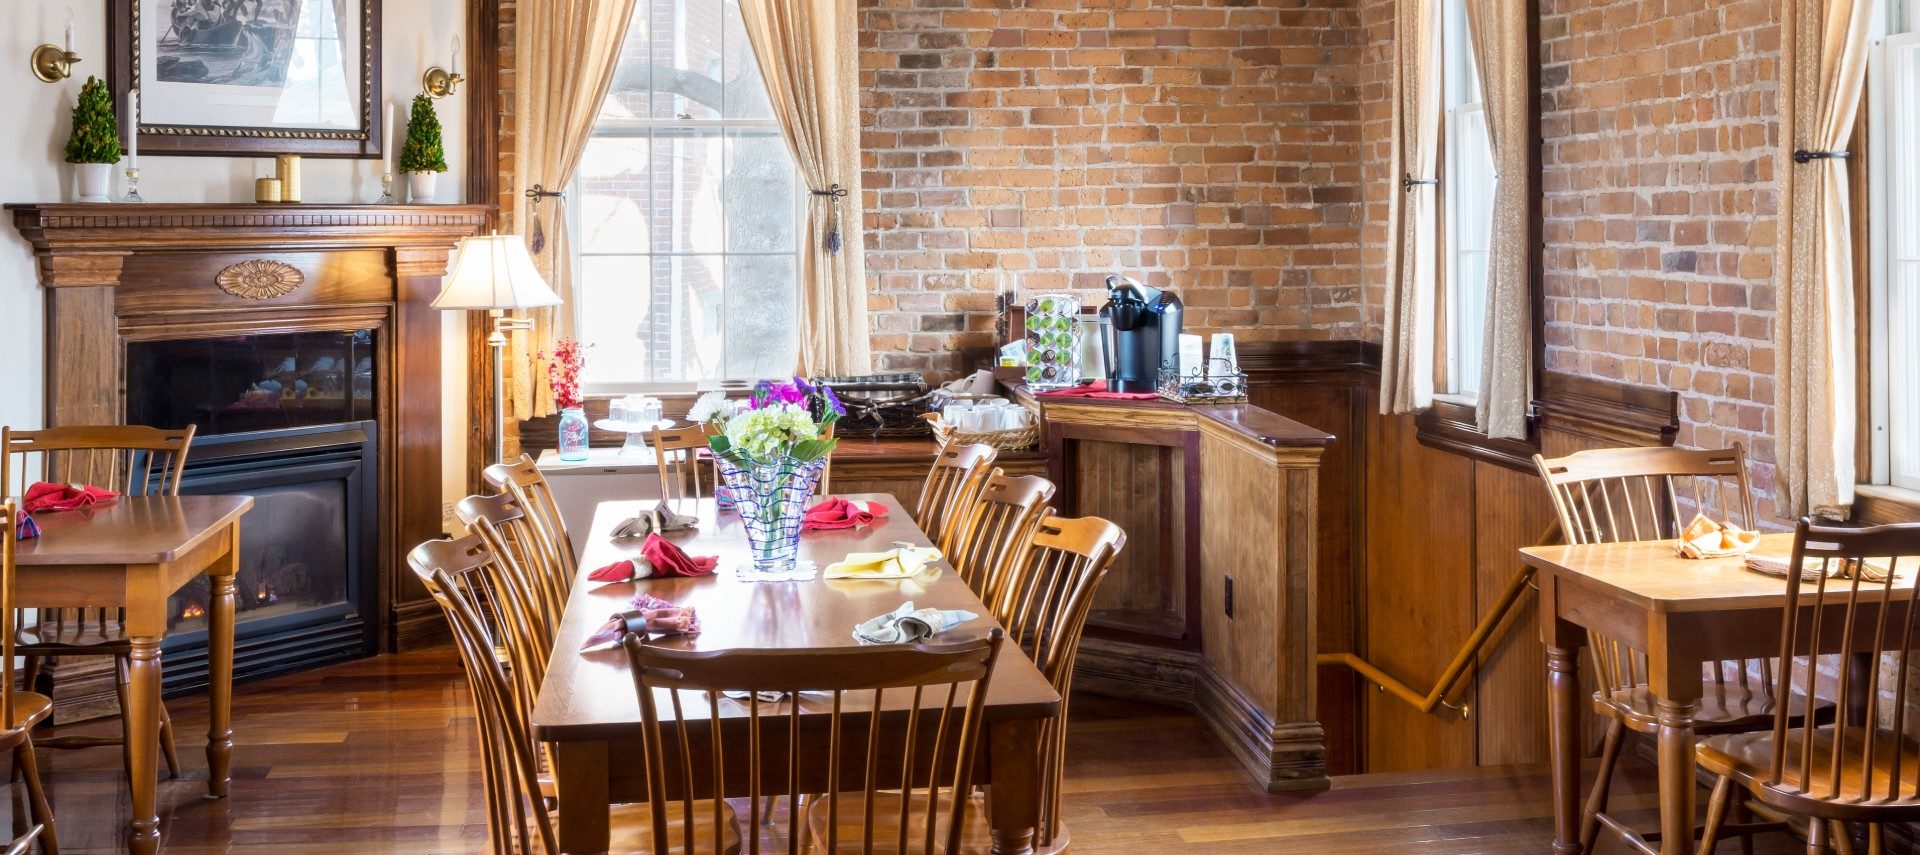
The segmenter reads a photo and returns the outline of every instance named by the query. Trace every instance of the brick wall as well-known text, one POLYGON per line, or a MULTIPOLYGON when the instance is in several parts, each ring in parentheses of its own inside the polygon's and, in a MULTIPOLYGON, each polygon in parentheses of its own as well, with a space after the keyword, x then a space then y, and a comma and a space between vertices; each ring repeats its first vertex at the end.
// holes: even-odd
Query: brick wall
POLYGON ((1650 0, 1541 0, 1545 221, 1546 356, 1548 369, 1679 390, 1683 401, 1680 445, 1717 448, 1741 440, 1750 450, 1763 519, 1773 516, 1774 239, 1777 66, 1780 29, 1772 0, 1708 0, 1679 4, 1650 0))
POLYGON ((1235 329, 1245 338, 1353 338, 1364 330, 1360 286, 1360 99, 1353 70, 1362 57, 1353 0, 1141 0, 1124 4, 1087 4, 1071 0, 863 0, 861 40, 865 210, 877 368, 950 374, 964 367, 959 348, 991 346, 996 293, 1076 290, 1095 303, 1103 276, 1119 269, 1180 291, 1193 329, 1235 329))

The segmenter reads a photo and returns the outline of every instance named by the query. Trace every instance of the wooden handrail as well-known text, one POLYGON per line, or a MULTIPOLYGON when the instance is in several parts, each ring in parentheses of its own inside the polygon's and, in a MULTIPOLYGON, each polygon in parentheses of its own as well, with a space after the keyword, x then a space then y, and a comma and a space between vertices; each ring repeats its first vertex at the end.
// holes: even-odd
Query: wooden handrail
MULTIPOLYGON (((1498 602, 1480 621, 1431 690, 1423 695, 1356 654, 1347 652, 1317 654, 1316 661, 1318 665, 1347 667, 1425 714, 1436 714, 1442 707, 1460 712, 1463 719, 1470 716, 1470 705, 1449 703, 1447 699, 1487 646, 1497 638, 1496 634, 1526 591, 1533 586, 1534 569, 1526 566, 1516 575, 1503 592, 1498 602)), ((1540 544, 1546 545, 1560 542, 1560 525, 1556 522, 1541 539, 1540 544)))

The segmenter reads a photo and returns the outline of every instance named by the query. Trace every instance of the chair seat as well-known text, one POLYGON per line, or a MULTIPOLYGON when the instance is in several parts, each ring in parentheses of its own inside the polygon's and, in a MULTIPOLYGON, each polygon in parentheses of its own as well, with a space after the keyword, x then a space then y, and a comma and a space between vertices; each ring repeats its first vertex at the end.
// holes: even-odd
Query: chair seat
POLYGON ((96 622, 45 624, 20 629, 16 635, 16 649, 20 654, 51 655, 119 655, 129 653, 132 646, 123 628, 117 625, 103 625, 96 622))
MULTIPOLYGON (((1694 717, 1696 734, 1703 736, 1717 734, 1747 732, 1772 728, 1776 709, 1773 697, 1765 687, 1706 683, 1694 717)), ((1596 713, 1620 718, 1635 731, 1651 734, 1657 727, 1657 697, 1645 685, 1613 691, 1610 696, 1595 692, 1594 706, 1596 713)), ((1815 700, 1813 710, 1817 722, 1833 721, 1834 706, 1830 701, 1815 700)), ((1796 692, 1789 699, 1793 720, 1798 721, 1806 714, 1808 699, 1796 692)))
POLYGON ((37 725, 51 715, 52 701, 48 696, 34 692, 15 691, 14 696, 14 721, 10 723, 10 728, 30 728, 37 725))
MULTIPOLYGON (((873 809, 873 852, 903 855, 934 855, 945 852, 945 835, 951 823, 952 800, 950 791, 941 790, 938 797, 940 814, 932 849, 926 846, 926 815, 930 801, 925 790, 916 790, 906 815, 907 844, 904 849, 900 845, 903 794, 897 791, 882 791, 875 794, 873 809)), ((829 799, 824 796, 812 797, 806 805, 806 820, 815 853, 863 853, 865 849, 867 794, 863 792, 841 793, 831 812, 829 799), (827 832, 830 825, 837 826, 835 846, 829 850, 827 832)), ((983 801, 976 798, 970 801, 962 836, 961 855, 987 855, 991 850, 991 838, 983 801)))
POLYGON ((1796 727, 1786 732, 1787 769, 1780 784, 1768 784, 1776 735, 1771 731, 1716 735, 1697 742, 1696 754, 1699 764, 1715 774, 1730 777, 1754 793, 1764 803, 1795 814, 1825 819, 1895 822, 1920 820, 1920 752, 1887 733, 1877 734, 1870 792, 1862 788, 1864 739, 1858 727, 1849 727, 1841 742, 1838 792, 1834 794, 1833 760, 1836 744, 1833 724, 1814 728, 1809 776, 1803 781, 1798 760, 1806 746, 1806 729, 1796 727), (1894 768, 1900 772, 1899 798, 1887 799, 1894 768))
MULTIPOLYGON (((668 806, 666 813, 669 847, 666 853, 656 853, 653 844, 651 807, 648 803, 612 805, 610 809, 610 855, 666 855, 686 852, 682 804, 676 803, 668 806)), ((723 843, 718 847, 714 846, 713 800, 699 800, 694 803, 694 853, 739 853, 741 846, 738 819, 731 805, 721 801, 723 843)))

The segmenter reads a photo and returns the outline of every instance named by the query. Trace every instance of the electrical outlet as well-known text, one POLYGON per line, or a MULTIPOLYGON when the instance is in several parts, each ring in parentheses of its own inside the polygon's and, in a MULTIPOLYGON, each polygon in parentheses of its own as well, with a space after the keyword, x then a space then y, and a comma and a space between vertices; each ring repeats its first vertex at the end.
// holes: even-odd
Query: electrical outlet
POLYGON ((1234 578, 1230 575, 1224 576, 1224 610, 1227 617, 1233 618, 1234 614, 1234 578))

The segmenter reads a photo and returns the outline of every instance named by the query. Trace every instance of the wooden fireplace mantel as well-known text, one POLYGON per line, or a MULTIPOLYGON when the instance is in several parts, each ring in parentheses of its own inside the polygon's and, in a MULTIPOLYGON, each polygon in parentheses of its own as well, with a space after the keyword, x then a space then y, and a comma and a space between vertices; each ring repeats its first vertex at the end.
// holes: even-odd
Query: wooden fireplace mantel
POLYGON ((482 233, 492 221, 493 207, 470 205, 419 206, 219 204, 18 204, 4 206, 36 255, 41 285, 46 289, 46 421, 49 426, 123 421, 126 346, 129 341, 370 327, 381 331, 375 408, 380 421, 380 636, 394 649, 439 637, 436 609, 403 563, 407 548, 441 533, 441 315, 429 305, 439 290, 451 250, 459 238, 482 233))

